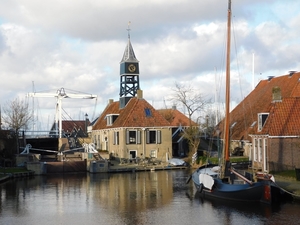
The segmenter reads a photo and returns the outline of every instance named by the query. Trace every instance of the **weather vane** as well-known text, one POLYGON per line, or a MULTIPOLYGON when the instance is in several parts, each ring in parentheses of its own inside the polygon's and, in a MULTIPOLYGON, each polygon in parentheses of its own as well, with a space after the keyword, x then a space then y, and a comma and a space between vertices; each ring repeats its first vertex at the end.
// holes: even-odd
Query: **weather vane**
POLYGON ((128 32, 128 37, 130 40, 130 29, 131 31, 130 26, 131 22, 129 20, 128 24, 128 28, 126 29, 128 32))

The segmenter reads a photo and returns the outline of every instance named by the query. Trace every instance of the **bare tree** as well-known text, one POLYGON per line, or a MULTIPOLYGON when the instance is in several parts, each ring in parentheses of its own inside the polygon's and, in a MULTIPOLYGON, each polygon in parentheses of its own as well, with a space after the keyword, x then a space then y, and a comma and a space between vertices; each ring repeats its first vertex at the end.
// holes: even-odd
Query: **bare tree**
POLYGON ((175 83, 175 88, 171 90, 173 90, 174 94, 172 98, 172 100, 176 103, 181 103, 187 111, 188 116, 189 120, 189 126, 185 131, 183 134, 185 139, 187 139, 188 142, 190 147, 189 156, 188 154, 190 161, 193 155, 193 154, 197 152, 199 144, 200 144, 200 138, 201 132, 199 128, 200 128, 200 124, 201 122, 199 116, 196 122, 193 121, 192 118, 195 114, 200 112, 203 111, 210 102, 210 101, 204 98, 202 94, 198 91, 192 88, 191 85, 186 86, 178 83, 175 83))
POLYGON ((30 120, 31 120, 32 114, 29 112, 28 107, 28 103, 23 100, 21 100, 17 98, 12 101, 7 103, 3 108, 4 115, 3 116, 3 121, 9 128, 14 130, 16 135, 17 153, 19 153, 18 135, 21 128, 22 128, 26 129, 30 120))

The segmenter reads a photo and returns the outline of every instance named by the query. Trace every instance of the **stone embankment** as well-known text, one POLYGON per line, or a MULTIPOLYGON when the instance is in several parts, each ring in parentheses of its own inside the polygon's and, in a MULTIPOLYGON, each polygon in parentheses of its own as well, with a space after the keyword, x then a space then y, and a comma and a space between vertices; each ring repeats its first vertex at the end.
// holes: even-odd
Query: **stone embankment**
POLYGON ((34 171, 23 171, 25 172, 21 172, 7 173, 1 173, 2 176, 0 178, 0 183, 2 183, 12 178, 23 177, 35 176, 34 175, 34 171))

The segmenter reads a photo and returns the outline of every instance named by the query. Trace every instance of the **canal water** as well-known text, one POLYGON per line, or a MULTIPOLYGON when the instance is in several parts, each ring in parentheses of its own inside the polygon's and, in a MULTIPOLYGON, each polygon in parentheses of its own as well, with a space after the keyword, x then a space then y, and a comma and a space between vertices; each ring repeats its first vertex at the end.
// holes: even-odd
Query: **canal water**
POLYGON ((71 174, 40 176, 29 178, 19 178, 0 185, 0 225, 34 225, 38 224, 49 225, 73 225, 126 224, 130 225, 141 224, 165 225, 207 224, 300 224, 300 203, 287 203, 271 207, 263 204, 251 205, 247 204, 231 205, 225 202, 216 202, 199 198, 192 183, 186 184, 186 180, 189 174, 189 170, 171 170, 169 171, 162 171, 127 173, 109 174, 71 174))

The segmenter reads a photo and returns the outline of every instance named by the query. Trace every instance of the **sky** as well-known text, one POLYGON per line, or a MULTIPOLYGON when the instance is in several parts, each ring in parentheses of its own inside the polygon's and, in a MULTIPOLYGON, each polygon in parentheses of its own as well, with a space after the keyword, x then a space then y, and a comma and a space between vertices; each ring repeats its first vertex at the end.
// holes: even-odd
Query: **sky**
MULTIPOLYGON (((21 0, 0 0, 0 103, 2 107, 17 97, 26 99, 35 110, 36 126, 44 126, 46 130, 54 122, 56 97, 40 98, 29 98, 25 96, 30 92, 55 94, 57 90, 64 88, 67 93, 93 94, 99 96, 95 100, 63 99, 62 108, 71 119, 84 119, 86 113, 91 121, 101 114, 110 99, 119 100, 119 82, 120 74, 119 67, 128 39, 128 24, 130 20, 130 39, 137 59, 140 65, 140 87, 143 91, 144 98, 157 109, 166 107, 170 108, 174 103, 170 101, 175 84, 189 85, 204 96, 222 104, 224 94, 227 9, 228 0, 174 0, 170 1, 154 0, 141 1, 137 0, 112 0, 108 1, 94 0, 21 0)), ((281 1, 271 0, 232 0, 231 85, 231 98, 234 106, 249 94, 258 82, 271 76, 287 75, 290 70, 298 71, 300 67, 300 13, 300 1, 290 0, 281 1)))

